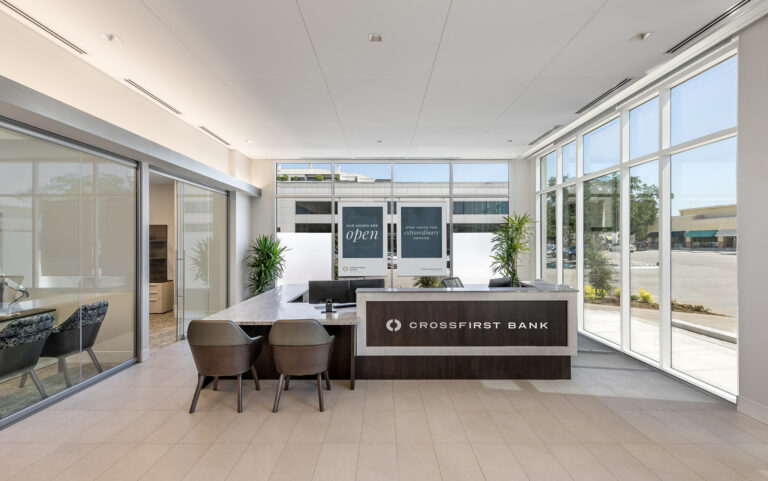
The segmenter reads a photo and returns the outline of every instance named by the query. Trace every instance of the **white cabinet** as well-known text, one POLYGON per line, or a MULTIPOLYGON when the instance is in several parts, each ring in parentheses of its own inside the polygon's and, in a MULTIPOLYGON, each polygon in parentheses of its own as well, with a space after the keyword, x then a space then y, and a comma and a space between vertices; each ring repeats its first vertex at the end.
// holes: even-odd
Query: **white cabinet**
POLYGON ((149 312, 153 314, 156 313, 164 313, 173 309, 174 292, 173 289, 173 281, 164 281, 166 282, 150 283, 149 286, 149 312))

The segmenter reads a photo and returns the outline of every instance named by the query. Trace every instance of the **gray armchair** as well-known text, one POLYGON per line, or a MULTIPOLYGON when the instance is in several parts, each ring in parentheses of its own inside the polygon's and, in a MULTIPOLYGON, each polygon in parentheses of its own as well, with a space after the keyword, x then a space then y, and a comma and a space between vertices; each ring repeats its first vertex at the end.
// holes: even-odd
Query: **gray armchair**
POLYGON ((278 411, 281 392, 285 383, 286 388, 291 376, 312 375, 316 377, 320 412, 324 410, 321 375, 325 375, 326 387, 331 389, 328 373, 328 368, 335 338, 329 335, 320 322, 309 319, 299 320, 279 320, 272 326, 269 336, 269 341, 273 353, 276 369, 280 375, 273 408, 273 413, 278 411))
POLYGON ((198 373, 198 382, 190 409, 190 413, 194 413, 206 376, 214 377, 213 390, 217 387, 219 376, 237 376, 238 412, 242 412, 242 374, 250 370, 253 375, 256 390, 261 390, 255 363, 261 351, 263 343, 263 335, 251 338, 234 322, 227 320, 193 320, 188 327, 188 341, 198 373))
POLYGON ((20 318, 11 322, 0 333, 0 377, 4 377, 21 374, 25 377, 29 374, 41 396, 46 399, 47 395, 34 370, 47 339, 52 331, 54 320, 53 312, 20 318))

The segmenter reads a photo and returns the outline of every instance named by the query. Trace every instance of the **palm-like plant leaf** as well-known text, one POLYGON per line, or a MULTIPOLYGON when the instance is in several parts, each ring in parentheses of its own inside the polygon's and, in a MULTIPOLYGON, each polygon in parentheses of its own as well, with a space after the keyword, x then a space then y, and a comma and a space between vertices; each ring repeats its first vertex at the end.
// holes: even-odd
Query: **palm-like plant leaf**
POLYGON ((495 232, 492 241, 491 269, 493 273, 512 278, 512 286, 519 286, 518 268, 523 253, 530 251, 529 243, 534 231, 533 226, 535 222, 530 214, 526 213, 521 215, 515 214, 511 216, 505 216, 503 221, 495 232))
POLYGON ((246 263, 249 269, 248 280, 248 287, 253 294, 260 294, 273 287, 274 283, 283 276, 285 268, 285 259, 284 254, 288 247, 280 246, 280 240, 270 235, 263 235, 250 243, 246 263))

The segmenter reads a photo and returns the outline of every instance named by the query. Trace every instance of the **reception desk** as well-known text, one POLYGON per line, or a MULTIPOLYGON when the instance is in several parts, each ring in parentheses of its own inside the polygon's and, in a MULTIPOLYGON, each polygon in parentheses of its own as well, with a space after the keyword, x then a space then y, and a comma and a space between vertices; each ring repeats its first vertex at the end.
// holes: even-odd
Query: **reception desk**
MULTIPOLYGON (((311 318, 320 321, 336 339, 331 367, 331 377, 355 379, 433 379, 465 378, 486 379, 570 379, 570 359, 577 351, 576 301, 577 290, 534 281, 521 288, 490 288, 483 286, 469 286, 462 288, 413 289, 363 288, 357 290, 357 306, 326 314, 316 306, 301 301, 306 297, 307 285, 284 285, 212 315, 206 319, 228 319, 238 323, 252 335, 268 335, 270 327, 277 319, 311 318)), ((276 373, 271 363, 271 353, 266 349, 257 365, 265 377, 274 377, 276 373)))

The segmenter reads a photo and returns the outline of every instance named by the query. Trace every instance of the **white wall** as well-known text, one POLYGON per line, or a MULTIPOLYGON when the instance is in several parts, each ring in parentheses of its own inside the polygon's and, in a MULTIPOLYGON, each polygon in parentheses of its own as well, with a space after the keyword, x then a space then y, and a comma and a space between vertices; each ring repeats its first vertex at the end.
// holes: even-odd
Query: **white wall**
POLYGON ((742 33, 739 40, 738 169, 738 280, 739 315, 739 390, 738 409, 764 422, 768 422, 768 318, 765 299, 766 274, 768 270, 768 257, 765 246, 768 235, 768 218, 765 205, 765 183, 768 177, 768 60, 765 49, 768 44, 768 18, 764 18, 742 33))
POLYGON ((273 234, 275 230, 275 213, 276 199, 275 195, 276 191, 275 172, 274 162, 270 160, 251 160, 250 172, 251 174, 250 183, 261 189, 261 197, 252 199, 252 213, 253 217, 252 230, 252 235, 254 238, 262 234, 273 234))
POLYGON ((168 265, 167 269, 168 275, 168 280, 175 280, 175 274, 176 232, 176 195, 174 183, 164 184, 156 184, 150 183, 149 194, 150 204, 149 221, 150 225, 168 225, 168 265))
MULTIPOLYGON (((535 218, 534 204, 535 191, 533 177, 533 173, 532 162, 526 159, 512 160, 510 163, 509 186, 510 190, 510 216, 514 213, 521 214, 528 213, 535 218)), ((533 236, 530 243, 531 250, 520 268, 520 278, 523 280, 533 280, 535 276, 534 252, 535 240, 533 236)))
POLYGON ((257 200, 241 192, 230 193, 229 208, 229 217, 230 221, 229 228, 230 233, 229 242, 229 304, 234 305, 252 296, 247 287, 247 269, 244 264, 244 260, 247 254, 248 247, 252 238, 252 228, 254 220, 253 216, 252 203, 257 200))

